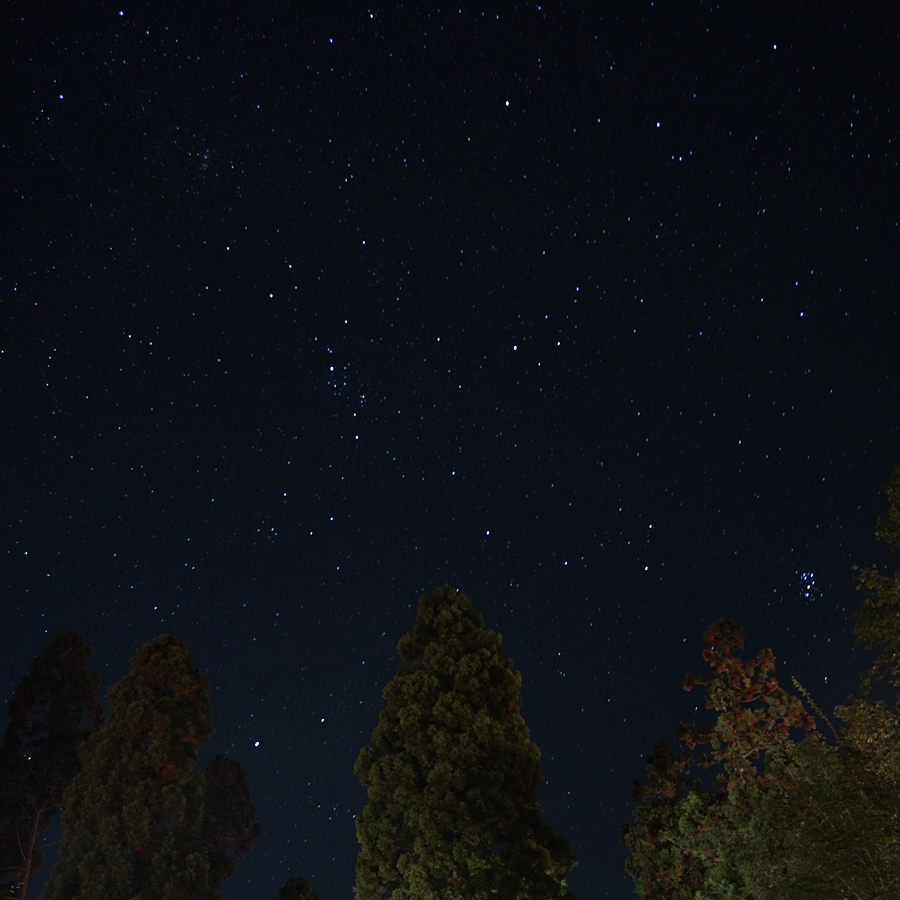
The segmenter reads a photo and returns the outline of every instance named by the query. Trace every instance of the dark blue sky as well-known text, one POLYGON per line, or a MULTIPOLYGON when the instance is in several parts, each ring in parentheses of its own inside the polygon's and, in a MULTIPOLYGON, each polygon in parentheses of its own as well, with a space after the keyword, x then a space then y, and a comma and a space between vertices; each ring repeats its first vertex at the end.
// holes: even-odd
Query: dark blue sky
POLYGON ((264 833, 225 890, 226 898, 273 897, 290 876, 309 877, 323 900, 351 897, 356 846, 352 822, 365 800, 351 765, 374 726, 419 594, 447 581, 470 595, 523 674, 524 716, 544 753, 546 817, 582 860, 570 880, 580 899, 631 896, 617 836, 643 756, 700 700, 679 690, 683 673, 700 668, 701 630, 720 615, 743 623, 750 647, 773 646, 783 679, 795 674, 825 708, 846 698, 864 657, 852 649, 853 564, 886 559, 872 536, 890 467, 898 462, 898 31, 869 8, 787 10, 773 17, 754 4, 521 4, 511 7, 273 3, 193 4, 169 15, 158 5, 67 4, 10 4, 2 25, 3 264, 0 273, 0 509, 4 559, 0 587, 8 638, 0 679, 8 694, 52 633, 75 627, 93 643, 105 687, 124 675, 135 648, 162 631, 181 634, 212 681, 214 752, 232 753, 246 767, 264 833))

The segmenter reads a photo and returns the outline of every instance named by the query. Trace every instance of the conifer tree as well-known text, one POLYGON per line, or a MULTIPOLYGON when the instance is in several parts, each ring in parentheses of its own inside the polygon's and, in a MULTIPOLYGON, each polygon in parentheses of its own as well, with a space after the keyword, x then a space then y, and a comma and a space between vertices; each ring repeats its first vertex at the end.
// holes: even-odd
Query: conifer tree
POLYGON ((356 821, 359 844, 355 889, 358 900, 496 900, 546 900, 572 897, 565 875, 576 863, 565 840, 555 835, 545 821, 534 791, 543 781, 539 755, 521 715, 521 676, 503 652, 501 635, 485 628, 467 596, 445 585, 420 599, 414 629, 399 641, 398 650, 403 663, 383 692, 387 702, 369 744, 359 754, 354 771, 368 791, 369 801, 356 821))
POLYGON ((207 743, 213 730, 207 719, 210 707, 206 676, 194 666, 188 649, 178 636, 162 635, 137 650, 130 672, 109 691, 110 709, 103 728, 81 746, 81 769, 66 792, 61 859, 41 897, 45 900, 208 900, 217 894, 220 881, 234 869, 230 857, 243 854, 259 830, 241 769, 232 761, 214 760, 205 772, 194 768, 198 749, 207 743))
POLYGON ((86 668, 92 649, 81 634, 69 630, 56 635, 32 662, 29 673, 20 682, 8 707, 9 723, 4 733, 0 756, 0 862, 7 895, 25 900, 30 873, 43 864, 43 852, 38 842, 62 802, 63 792, 78 768, 78 746, 99 722, 101 711, 98 699, 99 674, 86 668))

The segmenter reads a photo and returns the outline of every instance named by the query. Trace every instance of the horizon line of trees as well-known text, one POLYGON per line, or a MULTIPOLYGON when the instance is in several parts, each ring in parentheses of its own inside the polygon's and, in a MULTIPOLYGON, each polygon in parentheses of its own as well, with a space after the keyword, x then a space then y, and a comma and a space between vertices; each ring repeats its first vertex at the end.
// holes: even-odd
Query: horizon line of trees
MULTIPOLYGON (((678 749, 661 742, 647 759, 644 779, 635 781, 633 822, 621 827, 636 894, 645 900, 787 900, 900 897, 900 695, 876 698, 875 689, 900 691, 900 572, 888 576, 873 566, 857 570, 858 587, 868 593, 856 615, 856 639, 876 655, 850 702, 826 716, 799 683, 791 693, 777 681, 772 650, 744 657, 744 631, 732 620, 721 618, 705 631, 707 673, 685 676, 684 689, 703 689, 709 722, 677 725, 678 749)), ((138 648, 128 673, 108 690, 108 709, 99 702, 100 675, 87 667, 93 650, 77 631, 57 634, 33 661, 8 705, 9 722, 0 745, 0 896, 26 900, 30 875, 46 861, 41 838, 62 808, 60 858, 41 894, 43 900, 213 900, 261 832, 243 768, 232 758, 219 754, 198 770, 197 753, 211 738, 209 684, 180 637, 164 634, 138 648)), ((354 893, 362 900, 575 900, 567 875, 578 863, 566 841, 550 829, 534 793, 543 782, 539 752, 521 715, 521 676, 503 650, 501 635, 487 628, 466 595, 446 585, 420 598, 414 628, 397 643, 401 663, 383 693, 386 702, 368 744, 360 752, 353 770, 369 794, 355 825, 359 842, 354 893)), ((900 552, 900 465, 886 487, 890 510, 877 521, 876 536, 900 552)), ((279 890, 279 900, 318 900, 309 880, 294 877, 279 890)))
MULTIPOLYGON (((8 706, 9 722, 0 745, 0 896, 26 899, 31 873, 45 863, 40 838, 62 808, 59 860, 40 894, 42 900, 212 900, 261 832, 244 772, 237 761, 218 754, 202 770, 196 767, 197 753, 211 738, 209 684, 180 637, 164 634, 143 645, 132 659, 129 674, 109 689, 107 710, 99 702, 100 675, 87 667, 93 650, 79 632, 57 634, 33 661, 8 706)), ((358 900, 439 898, 493 900, 498 894, 510 900, 575 900, 565 876, 577 864, 567 842, 548 826, 534 792, 543 781, 539 752, 521 715, 521 675, 503 652, 501 635, 486 628, 466 595, 446 585, 420 598, 415 626, 397 643, 402 662, 384 692, 386 703, 368 745, 361 750, 354 769, 370 797, 356 823, 360 846, 355 889, 358 900)), ((318 900, 310 882, 294 877, 279 890, 279 900, 318 900)))

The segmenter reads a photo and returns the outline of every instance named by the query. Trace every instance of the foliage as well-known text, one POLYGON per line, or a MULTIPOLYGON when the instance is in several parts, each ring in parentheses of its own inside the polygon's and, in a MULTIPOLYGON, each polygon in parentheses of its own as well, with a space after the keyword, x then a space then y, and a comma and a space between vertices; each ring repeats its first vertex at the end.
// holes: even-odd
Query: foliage
POLYGON ((233 856, 243 854, 259 830, 243 774, 237 763, 217 756, 203 772, 195 768, 197 751, 210 739, 213 730, 206 719, 211 709, 205 675, 195 668, 186 645, 178 636, 162 635, 137 650, 130 672, 109 691, 110 708, 104 727, 81 746, 81 769, 66 792, 61 859, 42 895, 45 900, 137 900, 208 900, 217 894, 221 880, 233 872, 233 856))
MULTIPOLYGON (((886 677, 891 687, 900 688, 900 571, 892 576, 882 573, 875 564, 858 570, 858 587, 869 592, 856 614, 855 634, 858 642, 868 649, 877 649, 878 653, 870 669, 862 678, 863 693, 868 694, 876 681, 886 677)), ((900 552, 900 466, 896 466, 885 489, 890 504, 888 514, 877 519, 876 536, 887 544, 893 552, 900 552)))
POLYGON ((689 753, 674 754, 667 743, 661 741, 654 749, 654 754, 646 758, 645 776, 648 783, 635 782, 634 799, 640 801, 634 812, 634 825, 625 826, 625 842, 632 854, 627 863, 627 871, 634 880, 639 896, 692 900, 705 883, 708 867, 705 853, 691 842, 699 831, 688 816, 686 797, 695 807, 701 803, 711 807, 714 797, 696 792, 701 780, 690 777, 691 757, 689 753))
POLYGON ((705 727, 680 725, 678 733, 689 749, 677 756, 664 744, 648 760, 645 782, 636 782, 634 824, 624 827, 625 844, 631 852, 627 865, 640 897, 685 900, 737 897, 751 900, 800 900, 824 896, 867 898, 900 897, 900 795, 897 769, 900 731, 896 714, 883 707, 861 704, 838 711, 847 724, 839 744, 830 747, 816 731, 800 700, 783 690, 770 672, 774 661, 768 650, 745 662, 733 654, 742 644, 732 623, 719 621, 706 634, 712 646, 703 653, 715 672, 713 679, 686 678, 686 687, 706 684, 706 706, 718 713, 715 723, 705 727), (689 776, 693 766, 716 769, 717 777, 712 791, 702 791, 700 781, 689 776), (698 746, 710 748, 696 759, 691 752, 698 746), (809 732, 801 740, 791 740, 797 729, 809 732))
MULTIPOLYGON (((663 743, 647 761, 644 782, 636 781, 634 823, 623 827, 623 838, 631 854, 626 865, 640 897, 679 900, 804 900, 823 897, 870 899, 900 896, 900 709, 870 698, 867 691, 880 676, 900 685, 900 576, 886 577, 873 567, 861 571, 860 583, 872 592, 858 615, 857 640, 879 651, 875 664, 862 681, 867 693, 835 711, 841 729, 830 726, 836 741, 828 745, 800 700, 783 689, 773 675, 775 658, 767 649, 748 661, 740 658, 744 635, 732 621, 719 620, 704 635, 710 646, 702 654, 713 670, 708 677, 687 676, 684 688, 706 687, 706 706, 716 714, 715 722, 704 726, 680 725, 677 732, 686 749, 678 755, 663 743), (716 780, 710 791, 691 773, 694 767, 716 770, 716 780), (709 748, 695 758, 696 747, 709 748)), ((900 551, 900 467, 888 487, 891 511, 878 521, 878 535, 900 551)), ((800 686, 796 685, 821 718, 825 718, 800 686)))
POLYGON ((204 821, 200 834, 201 840, 209 850, 210 882, 216 886, 234 874, 236 866, 235 860, 245 856, 253 841, 260 835, 260 826, 256 820, 255 808, 247 785, 245 772, 237 761, 220 754, 213 758, 204 768, 204 821))
MULTIPOLYGON (((640 896, 692 900, 699 896, 725 896, 724 885, 746 891, 747 879, 742 875, 746 832, 753 825, 761 796, 780 789, 775 771, 765 765, 767 755, 781 751, 794 729, 810 729, 815 726, 798 699, 784 691, 773 674, 775 659, 768 649, 745 661, 736 654, 744 648, 743 631, 731 621, 722 619, 713 624, 703 636, 710 645, 702 654, 712 669, 712 676, 686 676, 685 690, 704 685, 706 707, 717 715, 709 726, 679 725, 678 733, 688 750, 676 755, 663 743, 647 761, 647 783, 636 782, 634 798, 640 802, 634 814, 635 824, 624 829, 625 845, 633 852, 627 864, 640 896), (690 776, 693 766, 718 770, 713 791, 700 791, 701 781, 690 776), (691 752, 699 746, 709 746, 709 751, 695 759, 691 752)), ((768 861, 755 860, 765 871, 768 861)))
POLYGON ((54 637, 32 662, 29 673, 20 681, 7 709, 9 720, 0 749, 0 862, 3 877, 18 886, 13 895, 25 900, 30 872, 43 865, 43 852, 38 843, 40 835, 50 826, 54 814, 61 804, 64 789, 76 772, 78 765, 77 748, 101 719, 101 709, 98 702, 99 674, 86 669, 92 650, 80 633, 65 631, 54 637))
POLYGON ((278 900, 319 900, 312 887, 309 881, 304 878, 298 877, 294 877, 280 889, 278 896, 278 900))
POLYGON ((534 793, 543 780, 538 750, 521 715, 521 676, 502 650, 502 636, 483 627, 483 620, 466 596, 445 585, 420 599, 414 629, 399 641, 398 650, 403 663, 383 692, 387 704, 372 735, 371 744, 361 750, 354 769, 370 799, 356 822, 359 845, 355 890, 359 900, 389 897, 393 900, 482 900, 498 896, 512 900, 545 900, 572 897, 564 875, 576 864, 567 843, 550 831, 534 793))

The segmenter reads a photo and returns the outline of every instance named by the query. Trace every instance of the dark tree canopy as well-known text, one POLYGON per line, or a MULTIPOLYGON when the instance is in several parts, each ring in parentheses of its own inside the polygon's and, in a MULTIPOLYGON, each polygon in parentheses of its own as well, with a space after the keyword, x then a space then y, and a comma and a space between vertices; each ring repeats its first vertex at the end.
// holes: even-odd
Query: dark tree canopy
MULTIPOLYGON (((873 565, 859 570, 859 587, 866 592, 866 597, 857 613, 855 630, 857 641, 869 649, 877 649, 877 655, 869 671, 863 674, 863 690, 867 693, 875 682, 885 677, 893 688, 900 688, 900 571, 889 576, 873 565)), ((889 483, 884 489, 890 503, 887 515, 879 517, 876 524, 876 536, 896 553, 900 551, 900 466, 894 468, 889 483)))
POLYGON ((47 900, 211 900, 217 893, 221 880, 233 872, 233 856, 243 854, 259 830, 243 774, 236 762, 218 756, 205 771, 195 769, 197 750, 208 742, 213 730, 207 719, 210 707, 206 676, 196 668, 182 639, 163 634, 138 650, 129 673, 109 691, 110 708, 104 727, 81 746, 81 769, 66 792, 61 859, 41 897, 47 900))
POLYGON ((38 843, 40 835, 50 826, 53 815, 62 803, 63 792, 78 768, 78 746, 100 722, 101 710, 98 699, 99 675, 86 667, 93 650, 79 632, 65 631, 54 637, 33 661, 29 672, 20 682, 8 707, 9 723, 4 733, 0 758, 0 864, 7 892, 16 884, 15 896, 25 898, 30 873, 43 863, 43 853, 38 843))
POLYGON ((221 754, 213 758, 204 768, 204 819, 200 837, 209 850, 210 884, 217 885, 234 874, 236 867, 236 860, 246 855, 253 841, 259 836, 260 827, 256 819, 255 807, 247 785, 245 772, 237 761, 221 754))
POLYGON ((355 889, 358 900, 389 897, 393 900, 494 900, 545 900, 571 897, 565 875, 577 863, 565 840, 555 835, 545 821, 534 792, 543 780, 537 748, 521 715, 521 676, 503 652, 501 635, 486 629, 467 596, 446 586, 420 599, 415 627, 397 643, 402 664, 384 691, 386 703, 369 745, 361 750, 354 769, 370 797, 356 824, 360 846, 355 889))
POLYGON ((294 877, 279 890, 278 900, 319 900, 310 883, 307 879, 300 877, 294 877))

